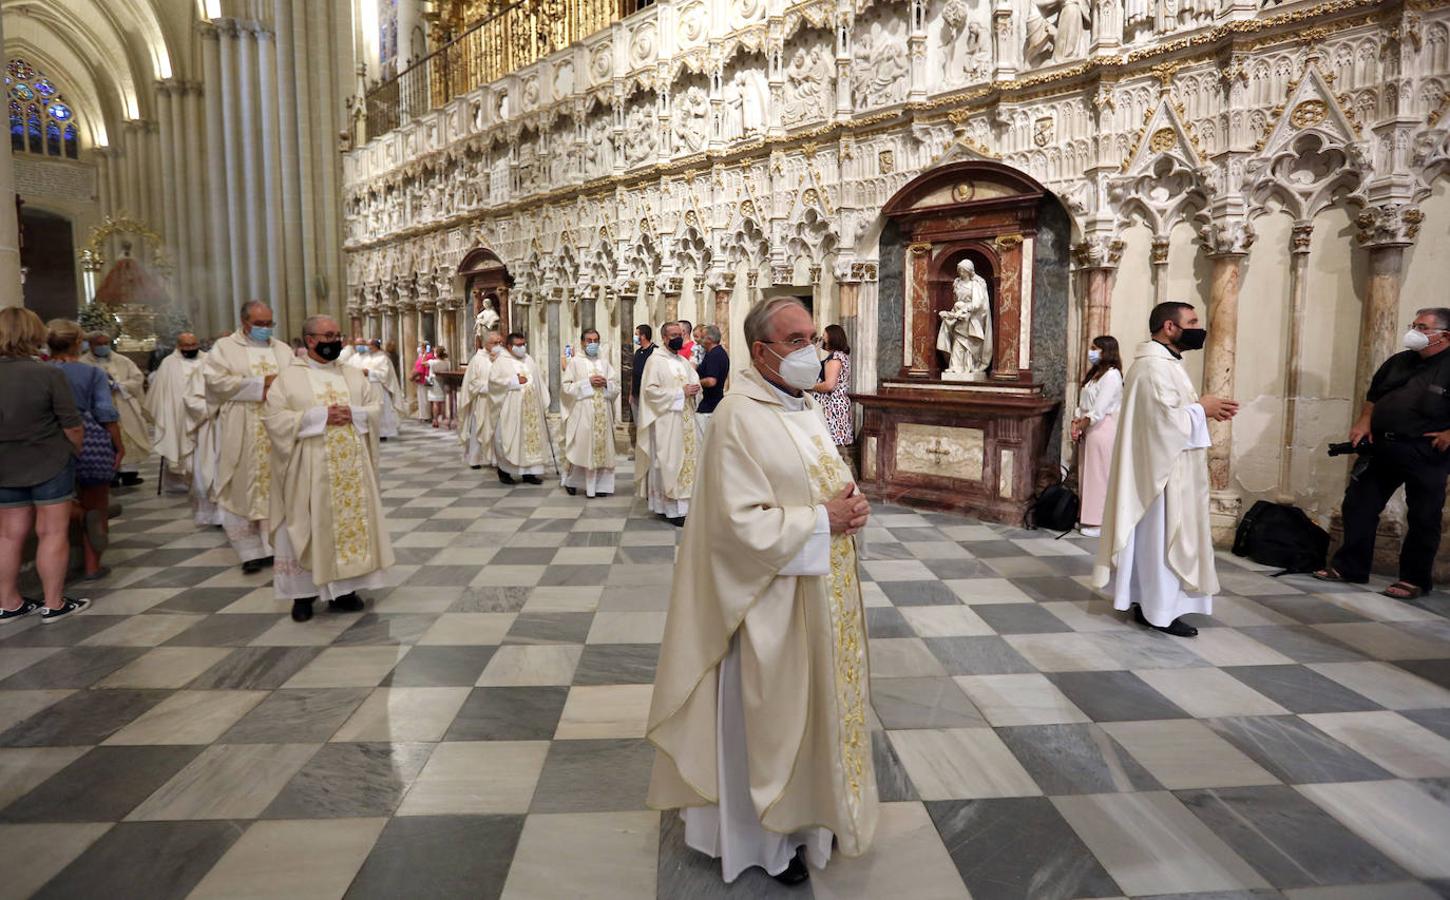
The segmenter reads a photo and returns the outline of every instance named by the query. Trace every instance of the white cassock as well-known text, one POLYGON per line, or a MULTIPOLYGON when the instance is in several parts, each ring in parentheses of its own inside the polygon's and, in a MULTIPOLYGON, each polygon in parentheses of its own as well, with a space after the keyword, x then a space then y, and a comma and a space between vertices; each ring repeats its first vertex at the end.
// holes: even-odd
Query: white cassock
POLYGON ((385 586, 385 570, 394 560, 381 505, 377 457, 377 438, 371 426, 380 416, 384 396, 359 368, 335 363, 318 363, 308 358, 296 358, 280 373, 265 402, 264 423, 271 440, 276 481, 272 492, 270 520, 276 555, 273 574, 274 590, 278 599, 316 598, 327 601, 363 589, 376 589, 385 586), (328 425, 328 406, 349 406, 352 424, 328 425))
POLYGON ((639 478, 637 493, 647 498, 650 511, 671 518, 687 516, 697 472, 697 463, 701 434, 695 411, 700 395, 686 396, 684 386, 700 383, 695 368, 687 359, 664 349, 649 355, 642 377, 638 427, 638 453, 641 458, 639 468, 646 477, 639 478))
POLYGON ((207 415, 204 395, 201 390, 192 390, 193 382, 200 385, 203 357, 200 353, 192 359, 185 358, 180 351, 174 351, 164 358, 153 375, 146 396, 146 411, 154 425, 155 449, 162 458, 162 488, 170 492, 185 493, 189 491, 192 479, 192 466, 196 445, 196 435, 207 415))
POLYGON ((525 475, 542 475, 551 453, 545 416, 549 402, 548 389, 533 359, 527 355, 521 360, 507 351, 492 363, 489 376, 489 396, 495 416, 494 445, 495 463, 499 470, 515 478, 525 475), (525 383, 520 382, 519 375, 525 376, 525 383))
POLYGON ((1207 449, 1210 445, 1206 415, 1181 361, 1159 342, 1150 341, 1139 345, 1125 382, 1093 586, 1111 591, 1116 609, 1127 610, 1136 602, 1149 623, 1164 628, 1178 617, 1188 613, 1211 614, 1212 596, 1219 590, 1210 526, 1207 449))
POLYGON ((79 361, 99 368, 106 373, 111 382, 113 405, 117 408, 125 453, 117 472, 134 473, 140 472, 140 465, 148 459, 153 449, 150 419, 145 407, 145 375, 133 361, 113 350, 107 357, 101 358, 87 352, 80 356, 79 361))
POLYGON ((280 374, 296 357, 289 346, 273 338, 267 345, 255 342, 239 331, 216 341, 202 365, 207 403, 216 409, 216 470, 209 498, 219 506, 222 526, 242 562, 273 556, 267 525, 274 477, 271 440, 263 420, 262 407, 266 376, 280 374))
POLYGON ((874 837, 878 808, 869 723, 870 665, 854 538, 831 534, 824 504, 852 481, 813 398, 792 396, 771 386, 753 369, 742 372, 715 411, 678 557, 646 735, 657 751, 647 801, 651 809, 683 809, 686 844, 719 859, 727 883, 753 865, 779 875, 802 845, 812 866, 825 866, 835 842, 846 857, 864 854, 874 837))
POLYGON ((563 375, 561 400, 564 408, 564 453, 567 469, 563 484, 585 492, 588 497, 615 493, 614 404, 620 393, 620 381, 617 373, 607 360, 580 355, 571 359, 563 375), (597 388, 590 381, 595 374, 607 380, 605 386, 597 388))
POLYGON ((399 432, 399 412, 405 412, 406 399, 401 394, 399 381, 390 358, 384 352, 371 350, 366 353, 353 352, 345 362, 340 356, 338 364, 346 364, 364 371, 370 381, 378 387, 383 395, 380 417, 376 425, 379 438, 395 438, 399 432))
POLYGON ((489 351, 479 348, 468 362, 460 389, 458 401, 458 415, 461 425, 458 431, 458 438, 463 447, 464 464, 471 466, 495 465, 493 442, 494 417, 489 396, 489 378, 492 362, 489 351))

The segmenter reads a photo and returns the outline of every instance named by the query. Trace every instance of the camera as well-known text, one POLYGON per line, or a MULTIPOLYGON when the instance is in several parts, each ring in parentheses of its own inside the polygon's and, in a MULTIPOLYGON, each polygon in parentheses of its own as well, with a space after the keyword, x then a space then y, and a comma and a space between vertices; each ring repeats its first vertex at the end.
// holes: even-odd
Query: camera
POLYGON ((1374 445, 1367 441, 1362 441, 1357 445, 1348 441, 1328 444, 1328 456, 1335 457, 1346 455, 1365 455, 1371 453, 1374 445))

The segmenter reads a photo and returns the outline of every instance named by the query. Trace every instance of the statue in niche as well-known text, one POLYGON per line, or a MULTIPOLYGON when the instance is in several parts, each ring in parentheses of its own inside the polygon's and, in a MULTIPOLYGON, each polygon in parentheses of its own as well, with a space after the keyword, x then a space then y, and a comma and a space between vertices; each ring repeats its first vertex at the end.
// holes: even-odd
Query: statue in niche
POLYGON ((986 76, 990 63, 990 48, 983 39, 984 31, 982 23, 973 16, 973 8, 964 0, 948 0, 942 11, 942 50, 945 66, 946 81, 951 85, 986 76))
POLYGON ((650 112, 643 106, 634 106, 626 117, 626 124, 624 142, 625 158, 628 163, 633 164, 647 160, 655 154, 657 147, 657 127, 650 112))
POLYGON ((500 316, 495 307, 495 299, 483 297, 481 292, 475 291, 475 299, 480 307, 475 319, 475 334, 479 339, 483 339, 491 332, 498 330, 500 322, 500 316))
POLYGON ((941 321, 936 348, 949 356, 944 375, 949 376, 977 376, 986 372, 992 361, 992 329, 988 289, 985 279, 975 271, 974 263, 967 258, 957 264, 957 276, 953 282, 953 307, 938 313, 941 321))
POLYGON ((1156 27, 1154 5, 1148 0, 1124 0, 1123 13, 1125 43, 1132 44, 1152 36, 1156 27))
POLYGON ((767 87, 763 73, 756 69, 739 69, 724 88, 724 110, 722 126, 722 138, 727 142, 751 137, 764 128, 764 110, 767 87))
POLYGON ((1051 62, 1062 62, 1082 58, 1087 52, 1090 40, 1091 12, 1088 0, 1034 0, 1028 7, 1024 56, 1029 64, 1039 65, 1051 62))
POLYGON ((907 85, 909 70, 905 47, 897 38, 884 28, 879 20, 872 22, 870 29, 857 43, 854 54, 853 77, 857 108, 885 105, 900 100, 907 85))
POLYGON ((672 134, 675 151, 697 152, 703 148, 708 136, 710 105, 707 95, 699 86, 693 85, 677 96, 672 125, 672 134))
POLYGON ((611 168, 610 152, 612 139, 608 120, 601 116, 593 119, 588 125, 585 149, 585 175, 592 177, 604 174, 611 168))
POLYGON ((1211 23, 1215 12, 1213 0, 1178 0, 1178 27, 1183 28, 1190 28, 1211 23))
POLYGON ((786 86, 783 113, 783 122, 788 125, 814 118, 823 118, 835 107, 834 98, 831 94, 831 87, 834 64, 821 44, 817 43, 808 50, 803 47, 797 47, 786 70, 786 86))

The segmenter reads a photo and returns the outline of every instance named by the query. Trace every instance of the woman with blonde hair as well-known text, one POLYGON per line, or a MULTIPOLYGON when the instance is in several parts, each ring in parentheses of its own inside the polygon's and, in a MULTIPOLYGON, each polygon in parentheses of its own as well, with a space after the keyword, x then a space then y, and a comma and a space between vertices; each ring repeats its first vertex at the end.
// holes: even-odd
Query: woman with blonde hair
POLYGON ((1071 428, 1073 442, 1081 442, 1079 480, 1081 498, 1078 529, 1085 537, 1099 536, 1116 436, 1117 419, 1121 406, 1124 383, 1119 345, 1113 336, 1104 335, 1094 338, 1088 356, 1089 366, 1071 428))
POLYGON ((44 325, 34 312, 20 307, 0 308, 0 458, 5 462, 0 468, 0 627, 38 611, 44 625, 84 610, 90 601, 65 597, 63 592, 70 550, 68 536, 75 479, 75 456, 82 444, 84 430, 68 381, 60 371, 35 359, 47 337, 44 325), (18 578, 24 546, 33 528, 37 537, 36 566, 44 592, 43 603, 20 596, 18 578))

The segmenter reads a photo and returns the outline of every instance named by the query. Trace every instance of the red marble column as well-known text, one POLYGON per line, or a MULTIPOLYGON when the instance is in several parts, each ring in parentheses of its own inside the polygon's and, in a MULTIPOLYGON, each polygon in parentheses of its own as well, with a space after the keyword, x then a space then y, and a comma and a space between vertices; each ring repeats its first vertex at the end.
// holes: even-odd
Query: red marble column
POLYGON ((928 274, 931 246, 930 242, 915 242, 908 246, 906 276, 910 281, 909 297, 912 347, 911 359, 905 361, 908 368, 907 376, 935 378, 939 372, 936 356, 936 340, 939 324, 931 295, 928 274))
MULTIPOLYGON (((1227 399, 1234 399, 1237 322, 1237 312, 1244 254, 1226 253, 1213 256, 1209 313, 1209 338, 1205 347, 1204 394, 1227 399)), ((1209 421, 1208 426, 1213 445, 1207 451, 1211 491, 1225 491, 1229 487, 1232 450, 1232 422, 1209 421)))
POLYGON ((996 243, 999 253, 998 293, 994 326, 994 349, 991 376, 994 380, 1015 381, 1019 376, 1018 361, 1020 357, 1022 289, 1022 238, 1017 235, 1007 235, 997 238, 996 243))

